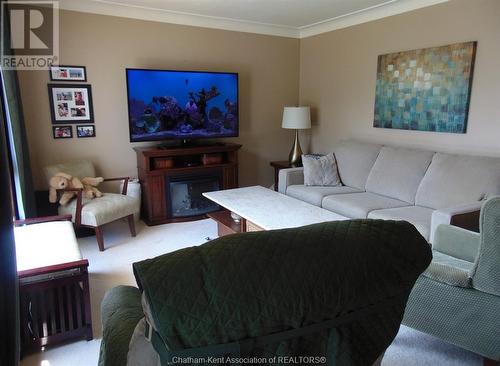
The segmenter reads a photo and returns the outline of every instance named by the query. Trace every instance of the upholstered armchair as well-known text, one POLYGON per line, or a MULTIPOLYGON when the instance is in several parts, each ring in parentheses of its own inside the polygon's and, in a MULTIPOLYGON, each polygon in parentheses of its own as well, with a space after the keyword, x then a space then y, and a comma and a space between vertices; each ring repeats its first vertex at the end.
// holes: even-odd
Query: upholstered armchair
MULTIPOLYGON (((102 197, 91 199, 83 198, 83 189, 71 189, 76 192, 77 196, 66 205, 57 207, 60 215, 68 214, 72 214, 72 220, 76 227, 88 227, 94 229, 100 252, 104 250, 104 241, 102 227, 104 225, 123 218, 127 218, 130 232, 133 237, 136 235, 134 218, 133 214, 139 210, 139 202, 138 198, 127 196, 128 177, 104 179, 104 182, 115 181, 123 181, 123 187, 121 193, 109 193, 105 192, 102 197)), ((79 161, 72 163, 67 163, 48 166, 44 168, 45 174, 47 181, 53 176, 59 172, 63 172, 79 178, 90 177, 96 177, 94 165, 89 161, 79 161)))
POLYGON ((480 234, 449 225, 440 225, 437 229, 433 247, 433 260, 427 270, 421 275, 413 289, 406 308, 403 324, 440 338, 448 342, 481 355, 485 358, 485 365, 497 365, 500 358, 500 197, 494 197, 483 203, 480 214, 480 234))

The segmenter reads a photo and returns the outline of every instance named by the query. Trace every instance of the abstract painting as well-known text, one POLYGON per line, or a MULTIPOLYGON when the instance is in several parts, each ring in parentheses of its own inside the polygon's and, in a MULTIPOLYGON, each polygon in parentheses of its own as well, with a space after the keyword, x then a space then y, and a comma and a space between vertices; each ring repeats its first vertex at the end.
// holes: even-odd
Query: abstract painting
POLYGON ((465 133, 466 131, 477 41, 437 47, 387 54, 378 57, 374 127, 398 129, 458 133, 465 133))

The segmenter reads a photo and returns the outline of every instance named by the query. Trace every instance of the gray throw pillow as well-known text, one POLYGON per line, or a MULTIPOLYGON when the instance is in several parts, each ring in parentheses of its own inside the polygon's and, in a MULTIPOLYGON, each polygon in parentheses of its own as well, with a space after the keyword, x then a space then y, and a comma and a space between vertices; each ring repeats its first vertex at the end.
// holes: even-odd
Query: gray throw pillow
POLYGON ((304 184, 307 186, 340 186, 341 182, 338 173, 336 161, 333 153, 326 155, 302 155, 302 162, 304 169, 304 184))

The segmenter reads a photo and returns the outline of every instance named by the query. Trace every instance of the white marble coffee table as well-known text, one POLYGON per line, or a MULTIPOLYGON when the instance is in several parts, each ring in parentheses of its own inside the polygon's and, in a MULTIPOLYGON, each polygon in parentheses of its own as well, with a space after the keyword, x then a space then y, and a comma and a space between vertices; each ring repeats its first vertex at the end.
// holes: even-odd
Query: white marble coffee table
MULTIPOLYGON (((322 222, 344 220, 348 218, 299 200, 260 186, 247 187, 203 193, 204 196, 230 211, 243 218, 239 231, 251 231, 268 230, 297 227, 322 222)), ((232 229, 233 232, 238 232, 237 227, 227 214, 220 213, 208 214, 220 224, 232 229)), ((219 225, 219 237, 221 234, 221 228, 219 225)), ((222 234, 227 233, 223 231, 222 234)))

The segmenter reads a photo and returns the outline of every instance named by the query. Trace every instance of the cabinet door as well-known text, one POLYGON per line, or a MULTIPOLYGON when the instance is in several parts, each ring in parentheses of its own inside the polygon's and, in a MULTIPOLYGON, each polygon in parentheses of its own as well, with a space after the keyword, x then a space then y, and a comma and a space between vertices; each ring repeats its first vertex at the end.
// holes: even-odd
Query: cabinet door
POLYGON ((221 189, 226 189, 237 188, 238 186, 237 165, 236 167, 232 167, 226 168, 223 169, 223 188, 221 189))
POLYGON ((149 217, 149 221, 154 221, 161 220, 166 218, 166 204, 165 185, 164 176, 150 176, 147 180, 147 190, 148 197, 146 197, 146 201, 149 205, 148 210, 149 217))

